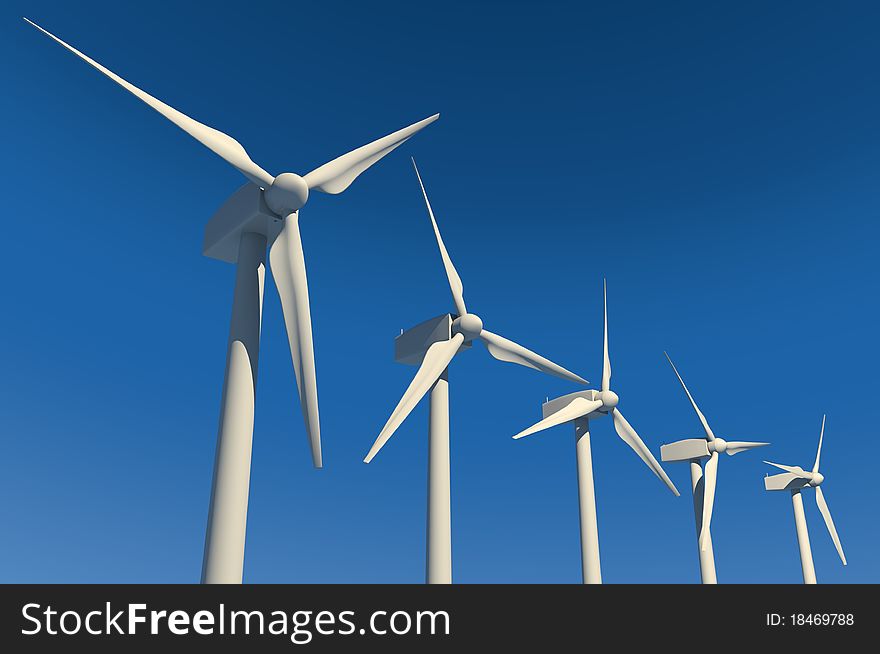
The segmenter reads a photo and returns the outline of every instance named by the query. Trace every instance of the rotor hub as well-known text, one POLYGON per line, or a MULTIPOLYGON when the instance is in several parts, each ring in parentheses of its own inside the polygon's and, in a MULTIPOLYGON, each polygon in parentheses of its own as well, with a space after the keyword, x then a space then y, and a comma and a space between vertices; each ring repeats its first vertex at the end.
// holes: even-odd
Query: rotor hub
POLYGON ((824 481, 824 477, 820 472, 816 472, 812 474, 809 484, 812 487, 817 487, 824 481))
POLYGON ((614 392, 610 390, 604 390, 600 392, 599 397, 600 401, 602 401, 604 409, 611 410, 616 407, 619 401, 619 396, 614 392))
POLYGON ((466 341, 470 341, 478 337, 483 329, 483 322, 477 315, 469 313, 461 316, 455 319, 452 324, 452 330, 454 334, 460 333, 464 336, 466 341))
POLYGON ((306 203, 309 193, 309 187, 303 177, 293 173, 282 173, 275 178, 271 186, 265 190, 264 197, 267 205, 273 212, 283 217, 300 209, 306 203))
POLYGON ((714 440, 709 442, 708 445, 709 450, 720 453, 724 453, 728 448, 728 443, 723 439, 719 438, 715 438, 714 440))

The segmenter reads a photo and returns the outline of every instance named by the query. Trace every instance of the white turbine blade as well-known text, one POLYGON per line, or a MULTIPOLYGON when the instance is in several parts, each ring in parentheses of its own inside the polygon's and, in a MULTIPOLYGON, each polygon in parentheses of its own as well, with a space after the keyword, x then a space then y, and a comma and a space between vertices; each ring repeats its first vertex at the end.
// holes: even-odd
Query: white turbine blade
POLYGON ((604 405, 600 400, 592 401, 579 397, 561 409, 530 427, 513 436, 514 439, 518 439, 576 419, 587 415, 604 405))
POLYGON ((673 369, 679 381, 695 411, 704 429, 708 440, 711 441, 715 440, 714 434, 709 426, 705 417, 698 407, 677 369, 668 354, 664 352, 665 355, 673 369))
POLYGON ((274 177, 253 162, 241 144, 226 134, 203 124, 193 119, 138 88, 25 17, 24 20, 51 38, 134 95, 236 168, 255 184, 267 188, 272 184, 274 177))
POLYGON ((454 266, 443 241, 430 203, 417 167, 413 157, 412 161, 423 195, 428 213, 430 217, 445 269, 456 308, 460 315, 465 315, 467 311, 463 295, 463 284, 454 266))
POLYGON ((823 415, 822 423, 820 433, 820 438, 817 453, 812 472, 817 473, 819 469, 820 458, 824 432, 826 415, 823 415))
POLYGON ((752 442, 728 441, 726 453, 731 456, 741 452, 769 445, 771 443, 763 442, 752 442))
POLYGON ((450 340, 436 342, 428 348, 419 369, 364 460, 368 464, 394 433, 423 397, 440 377, 464 342, 464 336, 456 333, 450 340))
POLYGON ((719 457, 717 452, 713 452, 704 469, 704 488, 703 509, 699 542, 701 551, 705 551, 707 547, 710 536, 710 528, 713 509, 717 477, 717 472, 719 457))
POLYGON ((806 479, 810 479, 812 478, 811 474, 807 472, 798 466, 788 466, 764 460, 764 464, 765 463, 783 470, 795 475, 800 478, 806 479))
POLYGON ((815 486, 817 505, 824 519, 827 528, 836 548, 843 565, 846 566, 847 562, 843 551, 841 543, 832 519, 830 511, 824 497, 821 487, 815 486))
POLYGON ((620 438, 630 446, 650 469, 663 481, 676 496, 680 496, 679 492, 665 471, 633 428, 624 417, 622 413, 615 407, 612 412, 613 419, 615 428, 620 438))
POLYGON ((359 175, 403 143, 416 133, 440 117, 438 113, 432 116, 345 154, 319 167, 305 175, 304 178, 310 189, 332 194, 338 194, 346 190, 359 175))
POLYGON ((508 339, 484 329, 480 334, 481 338, 492 356, 499 360, 514 363, 535 369, 577 383, 587 385, 588 381, 547 359, 508 339))
POLYGON ((608 334, 607 299, 607 282, 603 279, 604 311, 604 350, 603 373, 601 385, 601 390, 604 391, 610 390, 611 370, 611 365, 609 353, 608 334))
POLYGON ((298 223, 298 213, 293 213, 284 218, 281 231, 270 248, 270 267, 280 297, 306 430, 310 443, 314 465, 318 468, 322 467, 322 459, 316 378, 308 290, 304 257, 298 223))

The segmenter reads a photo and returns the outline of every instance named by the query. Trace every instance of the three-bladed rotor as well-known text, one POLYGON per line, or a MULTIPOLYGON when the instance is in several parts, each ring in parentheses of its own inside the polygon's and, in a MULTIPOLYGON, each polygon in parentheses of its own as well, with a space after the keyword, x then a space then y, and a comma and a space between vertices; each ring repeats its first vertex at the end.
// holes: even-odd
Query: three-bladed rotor
POLYGON ((363 172, 423 128, 438 118, 436 114, 338 157, 302 176, 288 172, 273 176, 254 162, 240 143, 230 136, 193 119, 140 89, 26 18, 27 22, 121 86, 229 163, 262 190, 267 207, 282 220, 281 229, 273 235, 269 256, 272 273, 279 293, 296 377, 299 396, 315 466, 322 467, 322 461, 316 378, 306 270, 298 222, 298 212, 307 202, 310 190, 333 194, 342 193, 363 172))
POLYGON ((704 470, 704 484, 703 509, 699 541, 701 550, 706 550, 710 536, 710 530, 717 480, 717 472, 720 453, 725 453, 731 456, 744 451, 768 445, 770 443, 762 442, 728 441, 715 436, 704 415, 699 408, 680 374, 668 354, 664 352, 691 404, 704 430, 706 441, 705 445, 706 451, 702 453, 704 457, 707 452, 709 457, 704 470))
POLYGON ((577 397, 560 409, 537 423, 515 435, 513 439, 519 439, 546 429, 595 414, 611 414, 615 429, 618 435, 666 485, 678 497, 679 492, 658 461, 617 407, 620 398, 611 388, 611 364, 609 352, 608 333, 607 286, 603 281, 604 314, 603 369, 600 391, 592 391, 592 399, 577 397))
POLYGON ((826 478, 819 471, 819 467, 825 426, 826 416, 823 415, 817 452, 813 467, 809 472, 798 466, 789 466, 767 461, 765 463, 783 470, 794 478, 786 483, 786 488, 791 489, 801 487, 812 487, 815 491, 817 505, 843 565, 848 565, 846 560, 839 537, 821 487, 826 478))
POLYGON ((372 460, 422 398, 432 387, 463 345, 475 340, 481 340, 494 358, 528 367, 581 384, 588 384, 586 380, 536 353, 512 341, 485 329, 481 317, 468 311, 464 299, 462 281, 447 251, 417 166, 413 159, 413 164, 431 222, 458 315, 452 322, 452 338, 433 343, 426 351, 419 369, 364 460, 367 464, 372 460))

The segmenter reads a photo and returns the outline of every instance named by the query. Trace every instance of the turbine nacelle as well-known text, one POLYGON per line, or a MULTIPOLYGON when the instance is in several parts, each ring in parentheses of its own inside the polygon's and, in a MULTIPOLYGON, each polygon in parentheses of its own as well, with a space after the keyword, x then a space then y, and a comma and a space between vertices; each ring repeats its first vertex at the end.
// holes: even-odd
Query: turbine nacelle
POLYGON ((469 342, 479 337, 483 330, 483 322, 481 318, 475 314, 471 313, 467 313, 455 319, 452 324, 452 334, 461 334, 465 337, 465 342, 469 342))
POLYGON ((303 177, 294 173, 282 173, 275 178, 271 185, 264 192, 264 196, 267 206, 276 214, 283 217, 297 211, 305 205, 309 195, 309 186, 303 177))

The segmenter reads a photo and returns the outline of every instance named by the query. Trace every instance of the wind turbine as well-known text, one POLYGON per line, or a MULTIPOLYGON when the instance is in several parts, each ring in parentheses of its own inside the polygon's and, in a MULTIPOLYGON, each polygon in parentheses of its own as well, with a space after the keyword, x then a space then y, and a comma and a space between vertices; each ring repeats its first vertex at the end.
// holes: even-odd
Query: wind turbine
POLYGON ((419 366, 419 369, 364 460, 369 464, 424 396, 430 391, 427 550, 426 579, 430 585, 452 582, 448 389, 448 366, 456 354, 469 347, 475 339, 481 340, 495 359, 519 364, 581 384, 587 384, 586 380, 539 355, 499 335, 484 329, 482 319, 467 309, 463 295, 463 285, 446 249, 417 167, 412 160, 433 228, 458 314, 445 314, 422 323, 404 332, 395 339, 395 361, 419 366))
POLYGON ((617 407, 620 397, 610 388, 611 370, 608 343, 607 286, 603 281, 604 311, 604 355, 601 391, 589 390, 579 391, 543 403, 543 419, 512 438, 518 439, 552 427, 573 421, 575 428, 579 497, 583 582, 587 584, 600 584, 601 578, 598 532, 589 425, 590 420, 611 414, 615 429, 619 436, 666 485, 678 497, 679 492, 649 449, 617 407))
POLYGON ((817 584, 801 492, 801 488, 814 487, 817 505, 843 565, 847 563, 839 537, 821 487, 825 478, 819 471, 819 466, 826 416, 823 415, 818 448, 812 471, 806 471, 800 467, 782 465, 768 461, 764 462, 783 470, 783 473, 765 477, 765 490, 772 491, 788 490, 791 492, 804 584, 817 584))
POLYGON ((702 584, 716 584, 717 580, 710 527, 713 510, 719 458, 719 454, 726 452, 728 456, 770 444, 765 442, 726 441, 715 436, 702 412, 701 412, 682 378, 668 354, 664 352, 699 419, 705 433, 705 438, 686 439, 661 446, 661 458, 664 462, 681 461, 688 461, 690 466, 701 575, 702 584), (705 465, 705 475, 702 465, 702 459, 708 459, 705 465))
POLYGON ((274 177, 251 160, 242 145, 230 136, 193 119, 138 88, 26 18, 24 20, 97 69, 239 170, 250 181, 229 198, 207 225, 203 249, 204 255, 237 264, 236 277, 212 489, 202 575, 204 583, 241 583, 242 574, 261 317, 267 243, 271 268, 281 301, 303 415, 315 467, 322 467, 320 430, 312 334, 305 264, 298 222, 299 212, 313 190, 335 195, 345 190, 360 174, 437 118, 436 114, 325 163, 303 176, 287 172, 274 177))

